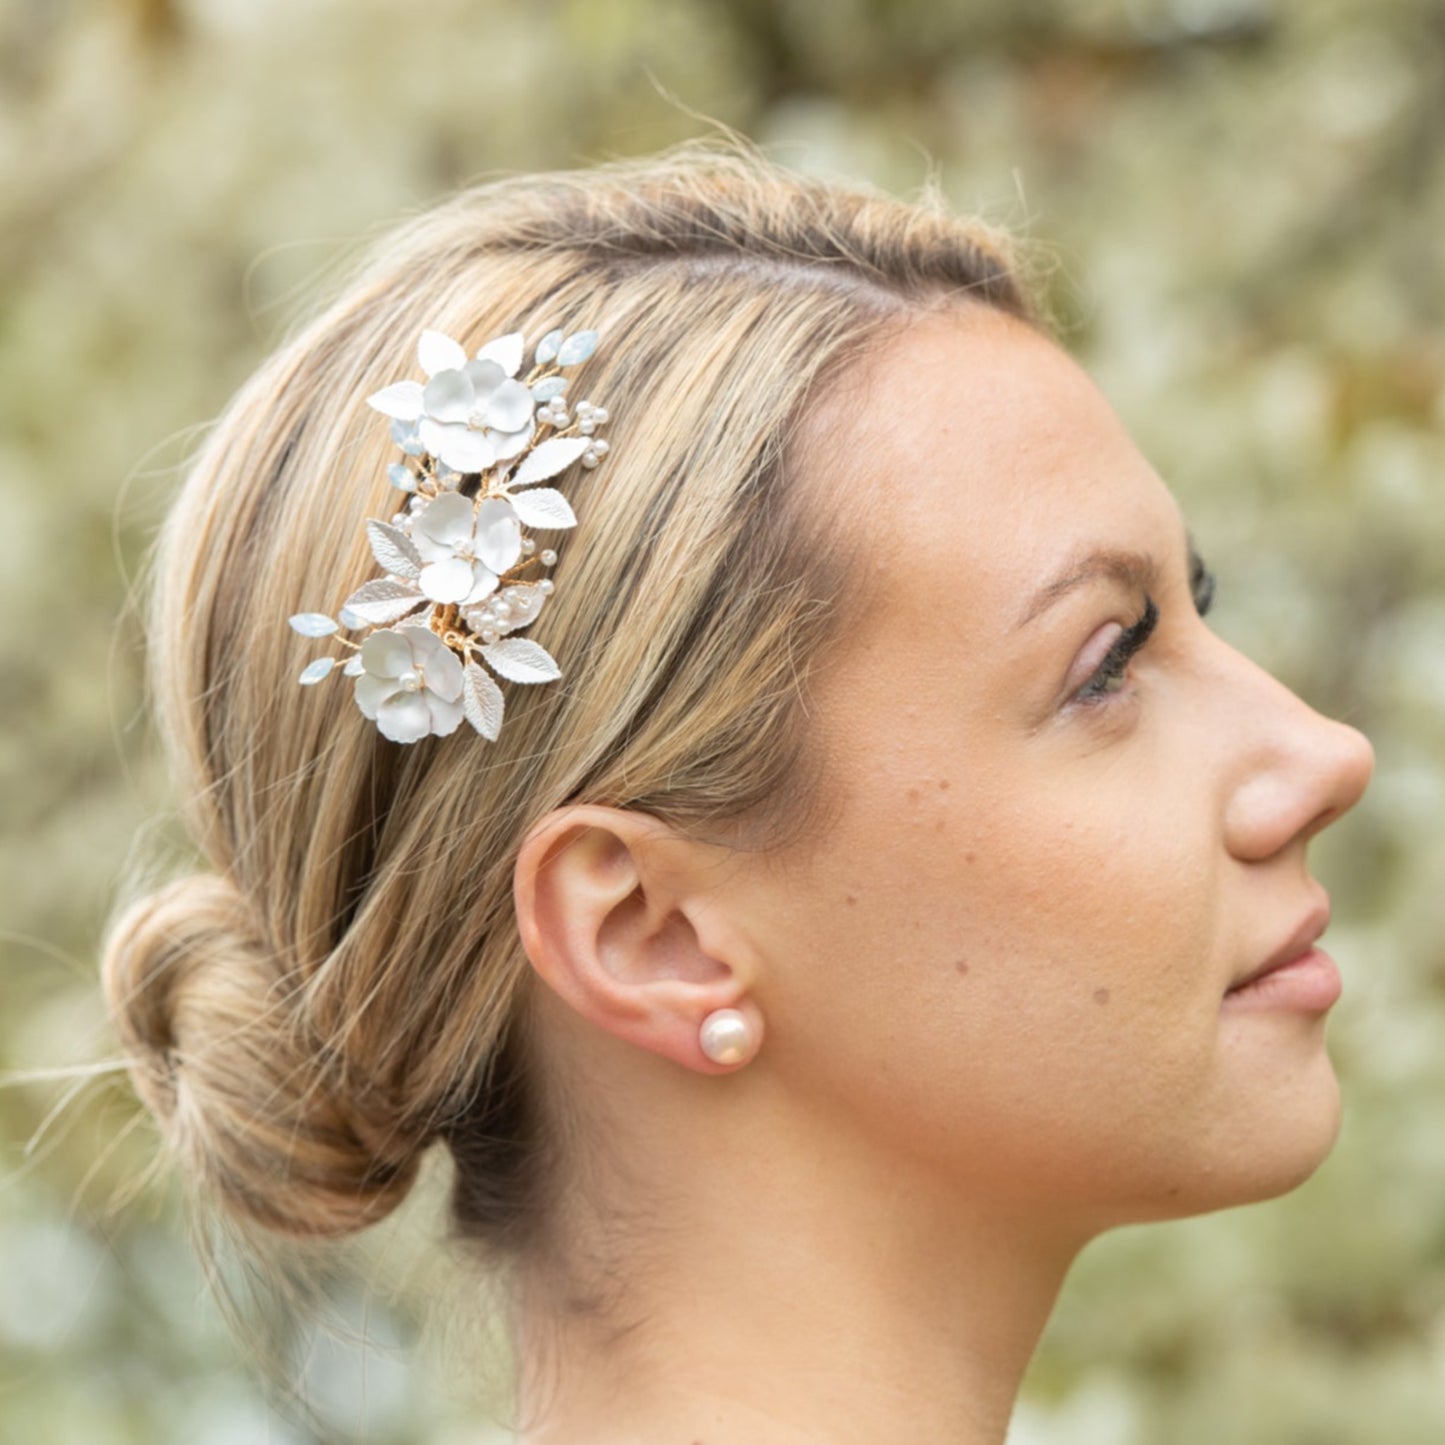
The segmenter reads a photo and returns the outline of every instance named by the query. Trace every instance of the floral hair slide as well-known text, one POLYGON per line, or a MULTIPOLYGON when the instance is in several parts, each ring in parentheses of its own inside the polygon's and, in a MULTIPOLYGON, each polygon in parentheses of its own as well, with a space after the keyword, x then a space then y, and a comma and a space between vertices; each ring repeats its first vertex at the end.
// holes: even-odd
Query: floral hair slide
MULTIPOLYGON (((608 443, 594 435, 609 413, 583 399, 568 412, 564 368, 584 362, 595 352, 597 332, 549 332, 538 344, 526 379, 518 380, 524 357, 524 337, 514 332, 486 344, 471 361, 459 343, 438 331, 423 330, 417 356, 428 381, 399 381, 368 397, 369 406, 391 418, 391 435, 407 458, 389 467, 389 482, 409 500, 389 521, 366 520, 370 548, 385 575, 367 582, 346 599, 337 616, 303 612, 288 618, 293 630, 312 638, 367 628, 363 642, 334 637, 353 653, 340 670, 355 679, 356 704, 386 738, 403 744, 452 733, 464 718, 489 741, 497 739, 503 715, 503 693, 486 668, 512 683, 543 683, 562 676, 554 659, 534 641, 511 635, 535 621, 555 584, 543 573, 557 561, 555 550, 539 548, 522 529, 558 530, 576 526, 574 511, 560 491, 542 485, 576 462, 593 469, 607 452, 608 443)), ((313 685, 331 673, 342 659, 328 655, 308 663, 298 681, 313 685)))

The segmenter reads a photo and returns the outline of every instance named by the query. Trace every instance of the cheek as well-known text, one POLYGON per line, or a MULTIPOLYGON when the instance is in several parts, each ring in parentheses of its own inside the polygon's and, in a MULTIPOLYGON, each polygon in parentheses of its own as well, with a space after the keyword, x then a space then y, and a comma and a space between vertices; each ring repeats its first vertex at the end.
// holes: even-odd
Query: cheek
POLYGON ((849 1119, 953 1169, 981 1169, 980 1184, 1063 1188, 1071 1167, 1096 1182, 1100 1168, 1139 1169, 1131 1142, 1144 1134, 1156 1150, 1197 1102, 1216 1050, 1219 962, 1211 952, 1217 933, 1217 865, 1197 833, 1192 839, 1176 811, 1158 810, 1171 824, 1157 831, 1056 791, 1031 794, 1001 778, 988 792, 936 773, 913 776, 892 789, 883 824, 865 830, 844 825, 835 835, 826 866, 779 904, 794 922, 795 969, 783 971, 786 990, 776 1002, 795 1063, 834 1096, 849 1119))
POLYGON ((1181 997, 1213 984, 1209 959, 1218 931, 1221 850, 1179 804, 1159 800, 1143 815, 1129 798, 1111 811, 1097 790, 1074 798, 1061 788, 1026 790, 1023 783, 995 777, 992 788, 964 788, 945 775, 913 778, 897 790, 896 804, 877 827, 840 829, 828 868, 801 896, 815 933, 828 937, 833 955, 857 960, 859 985, 882 992, 899 1007, 907 1007, 908 994, 885 984, 866 959, 887 956, 892 979, 985 1007, 999 999, 1030 1012, 1091 1017, 1091 1011, 1172 1015, 1181 997))

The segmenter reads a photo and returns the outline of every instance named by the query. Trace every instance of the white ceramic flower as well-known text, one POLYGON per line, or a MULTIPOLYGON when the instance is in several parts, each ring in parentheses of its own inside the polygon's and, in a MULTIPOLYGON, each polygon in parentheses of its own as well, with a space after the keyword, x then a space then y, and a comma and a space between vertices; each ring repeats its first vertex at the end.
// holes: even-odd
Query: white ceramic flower
POLYGON ((415 623, 373 632, 363 643, 359 655, 363 670, 356 678, 355 697, 362 714, 376 722, 381 733, 394 742, 413 743, 428 735, 445 736, 454 731, 465 715, 462 698, 463 670, 460 660, 429 628, 415 623))
POLYGON ((470 605, 496 590, 499 578, 520 558, 522 544, 519 518, 511 503, 503 498, 487 498, 474 508, 472 499, 451 491, 438 496, 414 516, 410 537, 424 564, 415 583, 434 602, 470 605))
POLYGON ((524 349, 520 332, 487 343, 470 362, 460 344, 439 331, 424 330, 418 346, 418 358, 429 379, 425 387, 414 381, 398 382, 367 398, 373 408, 401 422, 416 422, 418 439, 429 453, 460 473, 477 473, 521 454, 535 431, 535 398, 527 387, 515 379, 524 349))

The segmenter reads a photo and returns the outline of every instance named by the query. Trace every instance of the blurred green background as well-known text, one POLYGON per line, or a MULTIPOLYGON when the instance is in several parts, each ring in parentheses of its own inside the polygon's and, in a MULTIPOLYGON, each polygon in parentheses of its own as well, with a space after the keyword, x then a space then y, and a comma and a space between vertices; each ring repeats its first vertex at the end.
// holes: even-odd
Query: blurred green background
MULTIPOLYGON (((280 333, 319 275, 361 237, 470 178, 647 151, 726 121, 798 167, 867 178, 909 195, 934 174, 954 203, 1024 231, 1049 257, 1052 299, 1068 337, 1179 495, 1220 584, 1214 625, 1315 704, 1366 729, 1380 758, 1369 799, 1312 854, 1337 907, 1329 941, 1347 980, 1328 1035, 1347 1101, 1342 1139, 1314 1179, 1282 1201, 1104 1237, 1081 1258, 1028 1377, 1009 1445, 1436 1445, 1445 1438, 1445 819, 1445 12, 1436 0, 665 0, 91 0, 0 3, 0 576, 3 580, 0 1069, 36 1071, 111 1052, 96 985, 96 934, 132 848, 173 846, 164 781, 144 712, 134 581, 187 447, 280 333)), ((31 1080, 0 1091, 0 1440, 53 1445, 355 1441, 457 1445, 491 1440, 476 1383, 467 1276, 440 1242, 435 1179, 397 1220, 337 1257, 330 1294, 336 1339, 296 1331, 282 1309, 261 1312, 256 1328, 289 1350, 315 1419, 293 1424, 269 1406, 211 1300, 184 1234, 173 1180, 138 1184, 154 1142, 122 1079, 103 1072, 87 1082, 31 1080)))

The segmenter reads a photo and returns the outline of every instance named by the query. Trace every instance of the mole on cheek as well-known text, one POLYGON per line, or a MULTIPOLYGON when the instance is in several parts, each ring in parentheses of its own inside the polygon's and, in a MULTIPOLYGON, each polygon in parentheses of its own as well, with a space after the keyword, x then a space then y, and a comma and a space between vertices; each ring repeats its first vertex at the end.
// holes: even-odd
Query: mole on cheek
POLYGON ((852 893, 845 894, 845 901, 847 905, 852 906, 856 905, 857 901, 857 895, 852 893))
POLYGON ((1110 990, 1104 986, 1095 990, 1093 997, 1096 1003, 1103 1005, 1108 1003, 1110 996, 1110 990))
POLYGON ((961 975, 966 975, 969 971, 969 963, 965 960, 958 960, 955 965, 956 971, 961 975))

